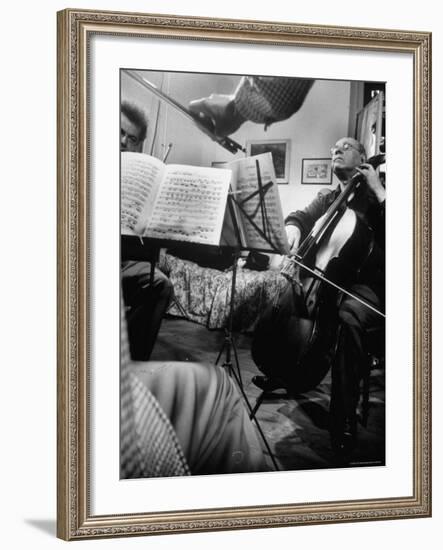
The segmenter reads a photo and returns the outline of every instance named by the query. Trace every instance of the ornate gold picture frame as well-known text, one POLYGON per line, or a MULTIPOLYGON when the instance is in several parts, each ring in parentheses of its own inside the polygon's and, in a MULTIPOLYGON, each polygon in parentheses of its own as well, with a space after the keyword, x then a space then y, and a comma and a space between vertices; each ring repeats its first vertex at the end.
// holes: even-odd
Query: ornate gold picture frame
MULTIPOLYGON (((390 519, 426 517, 431 515, 431 354, 430 350, 431 282, 431 34, 424 32, 335 27, 267 22, 226 20, 144 14, 132 14, 69 9, 58 13, 58 471, 58 536, 66 540, 136 535, 146 535, 390 519), (410 489, 403 495, 338 499, 299 499, 296 493, 284 501, 264 496, 247 506, 230 505, 203 507, 189 505, 178 510, 166 509, 155 503, 155 493, 148 511, 142 507, 129 513, 118 509, 105 513, 94 511, 94 497, 91 482, 95 475, 90 453, 91 441, 94 437, 93 402, 91 397, 93 344, 91 333, 97 318, 91 311, 91 236, 94 230, 93 220, 99 206, 91 201, 91 129, 93 121, 89 94, 95 67, 91 62, 91 46, 93 38, 98 36, 111 40, 122 38, 139 42, 148 39, 163 44, 169 41, 191 41, 206 49, 213 44, 281 48, 309 48, 320 52, 341 51, 409 55, 412 68, 412 89, 413 141, 409 160, 412 172, 411 209, 411 232, 403 236, 410 241, 412 294, 404 298, 411 303, 412 318, 410 339, 411 369, 406 372, 411 388, 411 431, 410 489)), ((390 213, 396 214, 394 204, 390 213)), ((287 473, 273 473, 281 477, 287 473)))

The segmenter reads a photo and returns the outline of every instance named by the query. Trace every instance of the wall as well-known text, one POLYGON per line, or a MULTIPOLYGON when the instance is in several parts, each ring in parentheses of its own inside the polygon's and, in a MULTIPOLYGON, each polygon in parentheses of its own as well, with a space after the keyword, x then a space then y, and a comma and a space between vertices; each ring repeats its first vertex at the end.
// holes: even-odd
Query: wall
MULTIPOLYGON (((2 212, 0 217, 3 258, 1 273, 2 372, 1 383, 2 452, 0 456, 2 547, 9 549, 29 548, 43 550, 67 548, 66 543, 55 539, 55 348, 56 344, 55 285, 56 274, 55 161, 56 140, 55 127, 56 86, 55 10, 69 6, 65 0, 6 3, 2 10, 4 24, 0 35, 2 58, 2 129, 0 143, 2 153, 2 212)), ((443 400, 441 396, 443 385, 443 307, 443 295, 439 283, 443 278, 442 250, 443 218, 439 209, 443 202, 443 190, 436 171, 433 200, 435 206, 434 225, 434 375, 433 453, 434 469, 433 519, 421 519, 215 533, 77 542, 73 548, 118 549, 195 550, 294 548, 360 550, 399 548, 406 550, 441 548, 443 526, 443 400)), ((440 10, 434 0, 422 0, 419 4, 406 0, 399 9, 397 3, 388 3, 384 0, 372 0, 370 9, 364 9, 349 0, 343 0, 338 4, 325 1, 291 3, 284 0, 265 2, 226 0, 220 3, 189 0, 182 2, 175 0, 83 0, 70 4, 86 8, 251 19, 433 31, 433 88, 434 106, 433 146, 437 163, 443 148, 443 131, 439 122, 443 120, 443 67, 440 61, 443 45, 440 10)))

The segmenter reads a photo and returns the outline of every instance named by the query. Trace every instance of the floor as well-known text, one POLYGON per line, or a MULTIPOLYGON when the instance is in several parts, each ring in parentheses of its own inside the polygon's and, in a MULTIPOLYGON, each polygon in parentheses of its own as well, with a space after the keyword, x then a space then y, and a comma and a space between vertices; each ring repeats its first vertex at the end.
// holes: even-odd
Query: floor
MULTIPOLYGON (((385 459, 385 394, 384 369, 373 368, 371 372, 370 381, 370 405, 368 422, 366 428, 359 424, 357 442, 355 449, 345 462, 334 454, 331 448, 328 427, 328 415, 330 378, 328 374, 317 388, 297 398, 290 397, 282 390, 278 390, 272 399, 266 399, 258 410, 257 418, 273 456, 272 460, 264 444, 264 451, 270 464, 274 462, 274 468, 283 471, 340 467, 383 466, 385 459)), ((163 322, 152 357, 156 360, 194 361, 207 364, 209 368, 221 368, 226 359, 226 345, 217 366, 215 366, 216 359, 225 342, 224 331, 211 331, 200 325, 181 319, 167 318, 163 322)), ((237 352, 245 396, 253 408, 260 391, 251 381, 253 376, 259 373, 250 355, 250 335, 234 334, 234 340, 237 352)))

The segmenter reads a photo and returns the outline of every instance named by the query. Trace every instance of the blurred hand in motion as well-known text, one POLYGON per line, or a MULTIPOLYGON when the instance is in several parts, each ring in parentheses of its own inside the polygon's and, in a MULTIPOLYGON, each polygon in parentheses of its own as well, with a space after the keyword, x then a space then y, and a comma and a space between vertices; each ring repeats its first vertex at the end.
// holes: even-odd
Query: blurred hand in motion
POLYGON ((286 225, 285 227, 289 245, 290 249, 289 254, 294 255, 296 254, 300 243, 301 233, 299 228, 295 225, 286 225))
POLYGON ((237 111, 235 107, 234 96, 222 94, 212 94, 208 97, 190 101, 188 108, 194 118, 219 137, 224 137, 233 133, 242 125, 245 120, 237 111))

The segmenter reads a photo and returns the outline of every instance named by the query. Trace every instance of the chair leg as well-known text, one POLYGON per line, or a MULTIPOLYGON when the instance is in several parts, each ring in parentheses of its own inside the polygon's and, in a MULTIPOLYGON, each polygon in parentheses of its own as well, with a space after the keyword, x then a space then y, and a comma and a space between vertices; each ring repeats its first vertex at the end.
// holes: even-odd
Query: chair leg
POLYGON ((362 380, 362 401, 361 418, 361 422, 362 426, 366 428, 367 426, 369 411, 369 400, 370 378, 373 360, 372 356, 368 356, 368 364, 364 376, 362 380))
POLYGON ((187 313, 179 301, 175 296, 173 296, 170 302, 168 309, 168 311, 175 305, 179 311, 182 316, 183 317, 188 320, 190 320, 188 315, 187 313))

